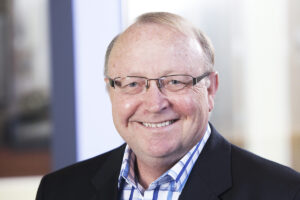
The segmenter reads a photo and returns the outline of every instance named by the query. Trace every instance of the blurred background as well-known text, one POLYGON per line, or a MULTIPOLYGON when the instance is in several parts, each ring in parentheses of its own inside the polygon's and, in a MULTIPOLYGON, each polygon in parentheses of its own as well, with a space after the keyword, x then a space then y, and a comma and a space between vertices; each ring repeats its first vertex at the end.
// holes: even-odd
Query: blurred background
POLYGON ((300 78, 300 2, 296 0, 209 0, 154 0, 150 1, 140 0, 91 0, 87 1, 79 0, 0 0, 0 199, 34 199, 38 185, 42 175, 78 161, 92 157, 118 146, 123 142, 113 126, 108 96, 105 90, 103 68, 105 49, 112 38, 133 22, 136 17, 142 13, 152 11, 166 11, 175 13, 185 17, 209 36, 216 49, 216 68, 220 77, 220 86, 211 120, 214 125, 228 140, 261 156, 291 167, 300 172, 300 78))

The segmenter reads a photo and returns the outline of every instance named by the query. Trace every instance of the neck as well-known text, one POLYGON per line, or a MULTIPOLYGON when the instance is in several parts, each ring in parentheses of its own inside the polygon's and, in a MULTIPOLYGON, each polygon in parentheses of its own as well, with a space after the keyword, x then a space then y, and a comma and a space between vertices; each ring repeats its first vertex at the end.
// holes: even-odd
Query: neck
POLYGON ((157 162, 151 162, 151 164, 150 165, 138 159, 137 158, 135 165, 135 172, 137 176, 140 185, 141 184, 145 190, 146 189, 147 189, 151 183, 161 176, 163 174, 173 166, 175 162, 169 163, 169 164, 157 162))

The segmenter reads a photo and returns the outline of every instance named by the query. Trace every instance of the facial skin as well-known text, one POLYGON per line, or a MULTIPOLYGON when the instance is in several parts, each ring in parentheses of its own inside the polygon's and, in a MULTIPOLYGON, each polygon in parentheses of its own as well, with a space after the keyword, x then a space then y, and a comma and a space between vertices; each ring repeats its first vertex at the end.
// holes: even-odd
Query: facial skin
MULTIPOLYGON (((155 81, 150 81, 150 88, 139 94, 133 95, 126 95, 119 93, 113 88, 109 88, 109 94, 111 99, 113 118, 115 126, 121 136, 131 148, 137 157, 137 163, 140 176, 149 173, 152 177, 148 177, 145 185, 154 180, 171 167, 191 149, 203 136, 206 130, 208 121, 209 113, 213 108, 214 104, 214 96, 218 86, 218 77, 216 73, 213 73, 208 77, 208 81, 203 80, 194 86, 185 89, 175 93, 166 92, 158 88, 155 81), (175 122, 163 127, 146 127, 145 123, 155 124, 170 121, 175 122)), ((165 75, 178 74, 187 74, 195 77, 205 73, 203 53, 201 48, 194 38, 190 38, 163 25, 149 24, 142 25, 134 25, 125 31, 119 38, 112 50, 110 56, 108 63, 108 76, 112 78, 133 75, 141 76, 149 78, 157 78, 165 75)))

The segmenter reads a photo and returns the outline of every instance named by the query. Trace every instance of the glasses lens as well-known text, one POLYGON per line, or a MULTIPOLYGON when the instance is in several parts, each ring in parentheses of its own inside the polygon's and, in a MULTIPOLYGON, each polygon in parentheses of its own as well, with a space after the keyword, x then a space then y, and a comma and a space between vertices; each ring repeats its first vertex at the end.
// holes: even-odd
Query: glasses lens
POLYGON ((167 76, 163 78, 163 85, 166 90, 172 91, 176 91, 180 90, 189 85, 193 83, 192 82, 193 78, 191 76, 183 75, 174 75, 170 76, 167 76))
POLYGON ((140 92, 145 88, 146 80, 145 78, 137 77, 127 77, 123 78, 119 78, 115 80, 115 83, 122 92, 126 94, 136 94, 140 92))

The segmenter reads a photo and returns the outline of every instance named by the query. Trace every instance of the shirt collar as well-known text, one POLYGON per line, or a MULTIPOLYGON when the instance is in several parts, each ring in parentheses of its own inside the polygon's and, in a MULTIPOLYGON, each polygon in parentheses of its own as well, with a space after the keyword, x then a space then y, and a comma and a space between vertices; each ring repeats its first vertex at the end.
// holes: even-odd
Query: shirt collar
MULTIPOLYGON (((170 169, 167 171, 152 183, 150 184, 149 189, 154 188, 157 186, 168 182, 175 181, 175 184, 172 184, 174 190, 182 190, 183 187, 189 175, 191 170, 193 167, 195 162, 199 156, 204 146, 210 135, 211 131, 210 127, 211 126, 207 125, 207 129, 204 135, 198 143, 183 157, 170 169)), ((136 157, 134 153, 128 145, 126 146, 124 154, 120 173, 118 181, 118 188, 120 189, 122 182, 124 181, 128 184, 130 184, 141 189, 140 185, 135 174, 135 161, 136 157)))

